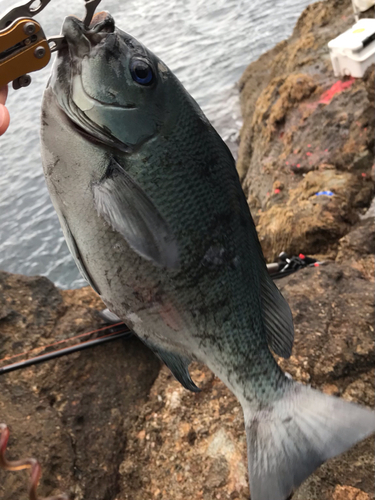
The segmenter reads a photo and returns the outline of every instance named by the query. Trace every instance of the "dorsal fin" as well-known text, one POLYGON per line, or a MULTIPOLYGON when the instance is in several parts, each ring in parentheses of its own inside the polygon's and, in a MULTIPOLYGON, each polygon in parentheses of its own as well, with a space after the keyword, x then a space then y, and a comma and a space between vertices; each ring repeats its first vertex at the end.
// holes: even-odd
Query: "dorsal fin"
POLYGON ((291 354, 294 338, 294 331, 292 314, 288 304, 275 284, 267 273, 262 274, 261 283, 261 291, 262 311, 267 340, 269 347, 278 355, 284 358, 289 358, 291 354))
MULTIPOLYGON (((250 216, 250 233, 253 239, 252 244, 255 252, 255 256, 259 261, 259 268, 261 305, 264 328, 264 332, 269 346, 274 353, 284 358, 289 358, 291 354, 294 338, 294 331, 292 314, 288 304, 270 276, 258 237, 253 219, 250 216)), ((244 210, 248 208, 245 196, 242 201, 244 210)))

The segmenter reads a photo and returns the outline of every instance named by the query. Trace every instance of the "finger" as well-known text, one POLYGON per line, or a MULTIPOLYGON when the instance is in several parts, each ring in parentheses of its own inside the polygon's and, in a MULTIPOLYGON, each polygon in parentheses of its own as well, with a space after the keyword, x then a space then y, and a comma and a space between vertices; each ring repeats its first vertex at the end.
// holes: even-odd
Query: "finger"
POLYGON ((0 104, 5 104, 7 98, 8 92, 8 86, 4 86, 0 88, 0 104))
POLYGON ((4 105, 0 104, 0 135, 4 134, 7 129, 9 125, 10 119, 9 111, 8 110, 4 105))

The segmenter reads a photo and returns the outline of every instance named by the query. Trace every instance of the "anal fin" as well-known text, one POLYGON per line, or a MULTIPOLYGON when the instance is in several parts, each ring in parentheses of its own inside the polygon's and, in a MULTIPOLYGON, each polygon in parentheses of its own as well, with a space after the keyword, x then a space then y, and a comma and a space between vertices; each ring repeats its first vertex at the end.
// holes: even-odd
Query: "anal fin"
POLYGON ((188 368, 190 361, 188 358, 183 356, 161 348, 149 340, 141 339, 165 364, 170 370, 176 379, 178 381, 179 381, 184 388, 193 392, 200 392, 200 390, 195 384, 191 378, 189 373, 188 368))

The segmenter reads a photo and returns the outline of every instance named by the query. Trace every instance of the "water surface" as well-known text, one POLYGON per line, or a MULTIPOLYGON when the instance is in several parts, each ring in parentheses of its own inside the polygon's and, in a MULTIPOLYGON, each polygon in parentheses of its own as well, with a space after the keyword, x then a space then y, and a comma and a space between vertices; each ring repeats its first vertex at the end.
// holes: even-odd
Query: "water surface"
MULTIPOLYGON (((300 13, 311 1, 307 0, 182 0, 102 0, 101 9, 110 11, 119 27, 136 37, 163 60, 176 74, 201 107, 233 151, 240 124, 236 84, 247 65, 290 34, 300 13)), ((48 67, 32 76, 33 81, 30 87, 16 91, 10 90, 8 104, 11 115, 10 130, 0 140, 0 269, 28 275, 44 274, 62 288, 74 288, 86 284, 79 274, 66 246, 57 218, 50 201, 43 177, 39 147, 39 117, 42 95, 52 63, 48 67)), ((38 17, 48 37, 58 35, 64 16, 72 14, 84 17, 84 3, 76 0, 52 1, 38 17)), ((0 14, 14 3, 7 0, 0 0, 0 14)))

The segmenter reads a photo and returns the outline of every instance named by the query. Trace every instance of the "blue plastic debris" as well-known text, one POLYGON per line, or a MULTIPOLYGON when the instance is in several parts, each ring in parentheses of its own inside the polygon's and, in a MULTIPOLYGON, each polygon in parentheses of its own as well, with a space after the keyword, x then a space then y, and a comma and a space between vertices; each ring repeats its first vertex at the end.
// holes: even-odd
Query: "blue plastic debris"
POLYGON ((319 191, 321 192, 317 192, 316 195, 317 196, 324 195, 328 196, 332 196, 335 194, 331 191, 319 191))

